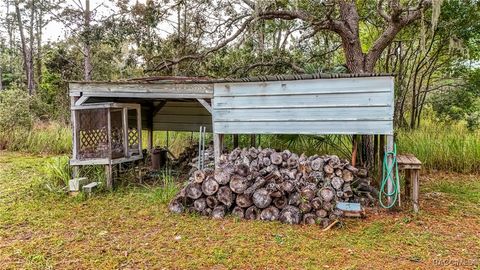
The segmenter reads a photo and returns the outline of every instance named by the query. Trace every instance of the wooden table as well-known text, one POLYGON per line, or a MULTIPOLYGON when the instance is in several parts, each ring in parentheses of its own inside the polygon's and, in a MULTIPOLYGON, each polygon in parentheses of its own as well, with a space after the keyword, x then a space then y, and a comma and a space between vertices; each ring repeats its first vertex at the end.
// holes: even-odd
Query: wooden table
POLYGON ((414 155, 410 154, 404 154, 402 155, 397 155, 397 159, 398 167, 399 171, 404 170, 406 174, 405 187, 405 199, 412 199, 414 212, 419 212, 419 173, 421 169, 421 161, 417 159, 414 155))

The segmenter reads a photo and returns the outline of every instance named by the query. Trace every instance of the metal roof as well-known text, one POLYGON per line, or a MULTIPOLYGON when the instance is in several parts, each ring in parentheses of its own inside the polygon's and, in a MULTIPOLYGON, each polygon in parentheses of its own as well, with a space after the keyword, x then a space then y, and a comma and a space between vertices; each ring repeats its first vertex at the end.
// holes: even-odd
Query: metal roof
POLYGON ((251 82, 274 81, 304 80, 317 79, 328 79, 347 78, 370 77, 376 77, 395 76, 390 73, 338 73, 334 74, 330 73, 316 73, 314 74, 296 74, 274 75, 259 76, 242 78, 219 78, 197 77, 173 76, 158 76, 134 78, 124 80, 112 81, 71 81, 71 83, 83 83, 87 84, 96 83, 118 83, 122 84, 125 83, 132 84, 130 83, 147 84, 151 83, 158 84, 175 84, 179 83, 186 84, 205 84, 216 83, 239 82, 251 82))

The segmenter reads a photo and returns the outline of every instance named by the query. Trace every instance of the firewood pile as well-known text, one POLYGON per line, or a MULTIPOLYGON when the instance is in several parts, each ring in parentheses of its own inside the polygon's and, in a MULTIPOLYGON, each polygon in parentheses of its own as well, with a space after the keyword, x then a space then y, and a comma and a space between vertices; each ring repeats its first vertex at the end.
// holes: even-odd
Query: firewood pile
MULTIPOLYGON (((178 170, 184 172, 188 172, 189 175, 193 173, 194 171, 199 169, 198 166, 198 161, 199 155, 198 148, 198 144, 192 144, 184 149, 184 151, 180 153, 178 157, 172 162, 172 166, 178 170)), ((214 153, 213 144, 211 143, 206 145, 203 157, 204 157, 204 164, 205 168, 214 168, 214 153)))
POLYGON ((169 204, 169 210, 175 213, 194 212, 214 218, 222 218, 227 214, 250 220, 278 220, 284 223, 293 224, 319 224, 326 226, 344 213, 335 207, 336 202, 359 202, 364 205, 374 203, 375 190, 371 187, 365 170, 356 168, 334 155, 315 156, 298 155, 287 150, 280 152, 270 149, 258 149, 253 147, 249 149, 235 149, 230 153, 222 155, 217 169, 209 168, 194 171, 191 175, 187 184, 169 204))

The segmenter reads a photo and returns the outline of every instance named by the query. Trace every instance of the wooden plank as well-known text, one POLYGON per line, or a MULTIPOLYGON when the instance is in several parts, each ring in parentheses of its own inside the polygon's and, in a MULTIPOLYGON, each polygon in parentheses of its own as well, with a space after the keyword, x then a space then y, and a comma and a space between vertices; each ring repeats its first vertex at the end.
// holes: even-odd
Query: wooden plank
POLYGON ((190 131, 197 132, 202 125, 206 127, 206 132, 212 132, 212 127, 211 123, 210 125, 199 123, 154 123, 153 128, 154 130, 159 131, 190 131))
POLYGON ((206 93, 177 93, 143 92, 139 92, 133 91, 131 92, 90 92, 84 93, 85 96, 94 97, 101 97, 124 98, 132 98, 155 99, 159 99, 180 98, 192 99, 201 98, 212 98, 214 94, 206 93))
POLYGON ((326 80, 315 80, 220 83, 214 85, 214 97, 212 101, 214 128, 215 132, 229 134, 393 134, 393 77, 375 77, 373 78, 346 78, 326 80))
POLYGON ((397 163, 400 165, 420 165, 422 164, 420 160, 417 159, 414 155, 410 154, 404 154, 400 155, 397 155, 397 163))
POLYGON ((216 109, 225 108, 225 109, 240 108, 247 106, 254 107, 266 107, 282 105, 284 107, 289 107, 314 106, 312 105, 318 106, 322 105, 326 106, 339 105, 347 106, 356 105, 371 106, 369 105, 383 104, 389 106, 392 104, 389 93, 361 93, 357 94, 333 94, 319 95, 291 96, 287 95, 281 96, 240 97, 219 97, 214 99, 213 105, 216 109))
POLYGON ((393 115, 388 107, 355 107, 349 108, 336 107, 332 108, 299 108, 295 110, 291 108, 265 109, 251 108, 253 109, 240 109, 220 110, 216 110, 214 116, 215 121, 225 121, 240 120, 249 121, 246 119, 272 119, 273 117, 276 119, 288 119, 301 120, 307 117, 313 119, 343 118, 372 119, 393 119, 393 115))
POLYGON ((228 134, 393 134, 393 121, 387 121, 324 121, 320 122, 298 121, 289 122, 285 121, 286 122, 214 122, 214 130, 219 133, 228 134))
POLYGON ((181 107, 165 106, 156 114, 159 115, 202 115, 206 116, 211 117, 211 115, 205 108, 201 106, 195 107, 181 107))
POLYGON ((210 116, 187 115, 174 115, 176 114, 169 115, 157 114, 153 119, 154 124, 155 123, 166 123, 164 122, 173 123, 192 123, 207 124, 211 124, 212 122, 212 117, 210 116))
POLYGON ((228 96, 266 95, 270 96, 278 94, 299 94, 303 93, 308 94, 314 93, 318 94, 325 93, 347 93, 367 91, 389 90, 390 82, 393 82, 393 77, 366 77, 364 78, 343 78, 323 80, 323 79, 298 80, 278 81, 256 82, 217 83, 214 85, 215 91, 215 97, 228 96))
POLYGON ((83 160, 71 159, 70 161, 70 165, 75 166, 94 165, 104 165, 109 163, 109 159, 107 158, 97 158, 93 159, 87 159, 83 160))
POLYGON ((89 97, 87 96, 82 96, 75 102, 75 106, 79 106, 86 102, 87 101, 89 97))
POLYGON ((162 84, 154 83, 101 83, 97 82, 83 83, 69 83, 70 92, 81 92, 89 94, 104 93, 147 93, 156 94, 160 93, 167 94, 205 94, 213 96, 213 84, 204 83, 206 84, 164 83, 162 84))
POLYGON ((194 100, 181 101, 167 100, 166 107, 191 107, 204 108, 196 99, 194 100))

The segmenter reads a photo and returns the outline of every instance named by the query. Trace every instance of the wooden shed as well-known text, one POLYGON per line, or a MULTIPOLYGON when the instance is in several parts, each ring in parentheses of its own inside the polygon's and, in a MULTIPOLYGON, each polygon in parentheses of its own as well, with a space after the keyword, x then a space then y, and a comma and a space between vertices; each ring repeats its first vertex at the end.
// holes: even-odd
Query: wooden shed
MULTIPOLYGON (((133 151, 129 139, 129 132, 135 129, 139 139, 143 130, 147 130, 148 134, 147 148, 152 149, 153 130, 170 131, 198 131, 201 126, 207 126, 207 132, 213 132, 215 156, 219 157, 223 148, 223 138, 226 134, 387 134, 387 146, 393 147, 393 124, 394 90, 393 76, 386 74, 310 74, 308 75, 289 75, 269 76, 239 79, 211 79, 180 77, 157 77, 111 82, 70 82, 69 88, 71 100, 74 148, 71 165, 104 164, 111 168, 112 164, 131 161, 142 157, 141 140, 137 141, 138 151, 133 151), (114 136, 109 132, 102 143, 107 145, 107 157, 100 160, 80 154, 87 134, 79 128, 85 125, 84 121, 97 121, 92 118, 81 118, 81 110, 94 107, 123 108, 121 125, 116 128, 123 134, 115 136, 123 139, 123 153, 119 159, 112 153, 114 136), (139 106, 136 114, 128 113, 128 106, 139 106)), ((115 116, 111 112, 105 115, 110 124, 115 116)), ((89 123, 94 127, 99 126, 89 123)))

